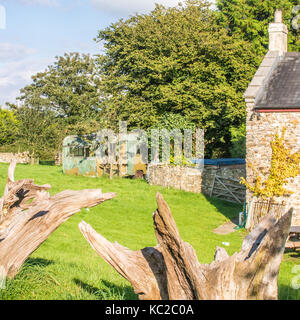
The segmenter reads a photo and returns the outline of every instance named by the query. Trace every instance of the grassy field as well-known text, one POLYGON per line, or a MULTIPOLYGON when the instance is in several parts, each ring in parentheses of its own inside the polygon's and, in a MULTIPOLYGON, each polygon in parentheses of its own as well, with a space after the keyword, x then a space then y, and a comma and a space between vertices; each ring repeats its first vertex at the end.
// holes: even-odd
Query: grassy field
MULTIPOLYGON (((216 246, 223 246, 221 242, 229 242, 231 246, 225 247, 230 255, 239 250, 243 239, 246 234, 244 229, 225 236, 215 234, 211 231, 235 216, 242 210, 240 206, 214 199, 210 199, 201 194, 194 194, 161 187, 149 186, 145 181, 116 178, 112 180, 105 178, 98 179, 63 175, 61 167, 18 165, 16 171, 16 179, 33 178, 38 185, 48 183, 52 185, 51 195, 66 189, 78 190, 88 188, 94 189, 99 187, 104 192, 117 192, 118 197, 89 210, 85 209, 72 217, 55 231, 28 259, 15 279, 6 281, 6 289, 0 290, 0 299, 4 300, 13 299, 53 299, 57 300, 68 299, 102 300, 137 299, 129 283, 125 280, 111 267, 104 262, 93 250, 83 237, 78 228, 79 222, 83 220, 92 225, 95 230, 111 241, 116 241, 133 250, 156 245, 152 221, 152 213, 156 208, 155 195, 157 191, 161 192, 171 209, 182 237, 194 247, 201 263, 210 263, 213 259, 216 246)), ((293 253, 286 253, 280 270, 279 281, 279 299, 300 299, 300 290, 294 290, 291 286, 292 279, 297 275, 292 273, 292 268, 300 263, 299 254, 293 253)), ((8 165, 0 163, 0 189, 4 189, 8 165)))

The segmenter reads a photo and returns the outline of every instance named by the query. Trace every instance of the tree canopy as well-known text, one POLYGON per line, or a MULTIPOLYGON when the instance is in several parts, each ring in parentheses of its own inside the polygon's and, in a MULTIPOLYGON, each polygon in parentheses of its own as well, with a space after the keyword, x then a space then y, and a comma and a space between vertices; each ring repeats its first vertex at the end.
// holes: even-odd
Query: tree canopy
MULTIPOLYGON (((128 129, 140 128, 147 130, 164 126, 171 127, 201 128, 205 130, 206 157, 217 157, 230 156, 243 139, 243 124, 245 120, 245 105, 243 95, 261 59, 256 48, 251 42, 255 37, 255 27, 250 24, 253 35, 246 30, 240 32, 236 24, 231 24, 230 15, 234 8, 233 4, 246 3, 250 12, 250 1, 242 0, 235 0, 231 7, 229 1, 218 1, 218 5, 222 12, 210 9, 210 3, 203 0, 188 0, 170 9, 158 4, 152 12, 145 14, 137 14, 125 20, 122 19, 99 31, 95 41, 103 43, 106 52, 95 57, 85 54, 67 53, 60 57, 44 71, 32 76, 32 83, 23 88, 18 99, 21 106, 11 105, 19 122, 18 139, 37 153, 38 145, 32 146, 32 139, 40 137, 42 149, 48 145, 48 141, 52 141, 52 149, 60 149, 63 135, 92 133, 101 128, 111 128, 117 130, 119 121, 127 121, 128 129)), ((262 4, 262 11, 266 7, 262 4)), ((251 21, 256 19, 255 15, 251 21)))
POLYGON ((297 20, 298 11, 293 12, 293 8, 299 4, 299 0, 220 0, 216 0, 217 6, 219 10, 219 23, 228 29, 230 33, 239 36, 252 44, 258 54, 262 56, 267 52, 269 42, 268 29, 269 23, 274 21, 274 14, 276 9, 283 9, 283 14, 284 22, 287 26, 289 30, 289 35, 288 39, 289 51, 300 51, 300 43, 299 30, 293 28, 293 20, 297 20))
POLYGON ((105 110, 111 121, 116 123, 119 119, 127 122, 129 127, 149 128, 159 122, 161 118, 168 114, 178 114, 185 118, 198 127, 205 129, 206 146, 207 156, 228 156, 231 137, 229 127, 239 127, 245 119, 245 109, 243 94, 253 75, 257 64, 257 57, 252 49, 250 44, 235 35, 229 35, 226 29, 218 25, 218 16, 214 11, 210 10, 207 2, 200 0, 187 0, 185 4, 169 9, 159 5, 149 14, 138 14, 126 20, 121 20, 105 29, 100 31, 97 37, 97 41, 102 41, 106 50, 105 54, 99 56, 98 60, 101 73, 101 90, 105 98, 105 110))
POLYGON ((100 106, 99 84, 100 78, 99 73, 94 60, 90 55, 75 53, 65 53, 64 56, 56 57, 56 61, 43 72, 38 73, 32 77, 32 83, 24 88, 20 90, 21 94, 18 98, 23 105, 40 110, 53 112, 58 118, 63 118, 67 124, 75 124, 85 119, 95 118, 99 112, 100 106))
POLYGON ((29 150, 31 154, 46 159, 53 158, 56 153, 61 150, 63 138, 67 135, 72 134, 83 134, 96 131, 99 127, 101 108, 101 99, 99 91, 99 86, 100 76, 94 58, 89 55, 76 53, 66 53, 64 56, 56 57, 56 61, 43 72, 38 73, 32 77, 32 83, 20 90, 21 95, 17 98, 21 104, 8 104, 13 111, 18 122, 17 134, 16 135, 17 139, 16 143, 19 148, 29 150))
POLYGON ((5 145, 9 145, 13 143, 16 137, 17 129, 17 121, 13 112, 9 110, 3 109, 0 105, 0 146, 5 145))
POLYGON ((18 122, 18 126, 16 127, 15 144, 19 150, 25 151, 29 151, 32 157, 40 157, 44 159, 53 159, 55 155, 61 148, 61 142, 66 134, 63 126, 58 119, 56 119, 53 113, 40 110, 36 108, 32 108, 28 106, 22 106, 18 107, 12 106, 16 118, 18 122))

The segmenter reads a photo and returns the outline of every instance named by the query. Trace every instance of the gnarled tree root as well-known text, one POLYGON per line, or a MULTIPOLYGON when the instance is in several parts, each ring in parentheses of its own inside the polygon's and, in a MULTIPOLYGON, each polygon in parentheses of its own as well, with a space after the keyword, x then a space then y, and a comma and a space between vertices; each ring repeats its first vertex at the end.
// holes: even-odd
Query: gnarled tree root
POLYGON ((87 190, 73 191, 67 190, 55 195, 51 197, 47 191, 50 187, 50 185, 39 186, 34 184, 33 180, 26 179, 14 182, 14 173, 16 162, 12 162, 9 167, 8 172, 8 178, 3 197, 0 200, 0 265, 8 277, 13 278, 18 272, 24 262, 30 254, 34 251, 65 221, 74 214, 78 212, 83 208, 93 207, 116 196, 115 192, 102 194, 101 190, 87 190))
POLYGON ((291 223, 292 209, 278 220, 272 215, 266 216, 254 230, 244 239, 241 251, 229 256, 224 248, 217 247, 214 261, 210 264, 200 264, 195 251, 190 245, 182 240, 179 233, 169 208, 162 196, 158 192, 157 197, 158 210, 153 215, 155 233, 158 243, 156 247, 147 248, 137 251, 132 251, 116 243, 113 244, 100 235, 88 224, 81 222, 79 226, 81 232, 94 249, 105 261, 111 265, 126 279, 131 283, 139 299, 155 300, 159 299, 170 300, 210 299, 214 300, 222 299, 226 300, 249 299, 277 299, 278 295, 277 279, 286 241, 291 223))

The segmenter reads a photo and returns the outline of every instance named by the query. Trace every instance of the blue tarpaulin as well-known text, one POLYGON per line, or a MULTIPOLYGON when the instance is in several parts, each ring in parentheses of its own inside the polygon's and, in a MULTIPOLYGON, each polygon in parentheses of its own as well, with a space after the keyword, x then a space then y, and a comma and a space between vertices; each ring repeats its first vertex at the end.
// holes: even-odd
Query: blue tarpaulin
POLYGON ((245 159, 237 158, 225 158, 221 159, 195 159, 191 160, 192 163, 197 164, 203 164, 203 160, 204 161, 204 165, 224 166, 231 165, 235 165, 244 164, 246 163, 245 159))

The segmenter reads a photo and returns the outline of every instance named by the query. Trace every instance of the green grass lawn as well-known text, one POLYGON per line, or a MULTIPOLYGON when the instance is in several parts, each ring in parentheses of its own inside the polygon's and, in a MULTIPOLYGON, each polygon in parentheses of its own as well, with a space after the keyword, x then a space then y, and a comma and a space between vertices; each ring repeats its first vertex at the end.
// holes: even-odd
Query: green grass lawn
MULTIPOLYGON (((152 214, 156 207, 155 194, 159 191, 168 203, 170 207, 182 237, 194 247, 201 263, 210 263, 213 259, 216 246, 223 246, 221 242, 229 242, 231 246, 225 247, 230 255, 240 250, 241 244, 246 232, 242 230, 224 236, 215 234, 211 231, 231 218, 236 217, 241 210, 241 206, 214 199, 210 199, 201 194, 196 194, 154 186, 149 186, 145 181, 116 178, 112 180, 105 178, 91 178, 63 175, 61 167, 43 166, 17 165, 15 179, 33 178, 37 184, 51 184, 52 188, 49 193, 54 194, 66 189, 79 190, 89 188, 93 189, 100 188, 104 192, 117 192, 117 197, 89 210, 85 209, 75 215, 57 229, 28 259, 14 280, 7 280, 6 289, 0 290, 0 299, 4 300, 11 299, 58 299, 105 299, 137 299, 130 284, 98 256, 83 237, 78 228, 79 222, 83 220, 92 225, 96 231, 111 241, 116 241, 133 250, 156 245, 156 241, 152 224, 152 214)), ((292 273, 292 268, 300 263, 299 254, 293 253, 285 253, 279 276, 279 299, 300 299, 300 290, 294 290, 291 286, 292 279, 297 275, 292 273)), ((8 165, 0 163, 0 188, 4 189, 8 165)))

